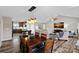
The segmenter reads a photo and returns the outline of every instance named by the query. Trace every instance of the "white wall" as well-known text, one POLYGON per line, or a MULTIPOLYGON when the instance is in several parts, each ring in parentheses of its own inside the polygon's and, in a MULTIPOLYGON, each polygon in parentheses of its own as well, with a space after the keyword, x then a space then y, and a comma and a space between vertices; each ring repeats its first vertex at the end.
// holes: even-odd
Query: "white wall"
POLYGON ((78 33, 79 35, 79 22, 77 25, 78 33))
POLYGON ((1 39, 1 18, 0 21, 0 48, 1 46, 1 42, 2 44, 1 39))
POLYGON ((79 23, 79 19, 74 17, 62 16, 57 16, 62 19, 57 21, 64 22, 64 26, 66 27, 65 30, 68 31, 72 31, 73 33, 73 31, 77 32, 77 27, 78 25, 77 24, 79 23))
POLYGON ((12 19, 9 17, 3 16, 2 19, 1 24, 2 22, 2 26, 1 29, 2 29, 1 33, 2 37, 1 41, 11 40, 12 38, 12 19))

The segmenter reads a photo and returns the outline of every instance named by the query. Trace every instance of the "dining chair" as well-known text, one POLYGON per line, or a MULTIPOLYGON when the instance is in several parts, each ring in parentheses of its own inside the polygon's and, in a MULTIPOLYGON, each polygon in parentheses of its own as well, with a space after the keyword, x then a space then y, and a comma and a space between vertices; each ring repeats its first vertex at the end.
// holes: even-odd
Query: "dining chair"
POLYGON ((79 41, 78 39, 75 45, 77 50, 79 50, 79 41))
POLYGON ((62 32, 64 33, 60 32, 58 35, 59 40, 68 40, 69 38, 68 39, 69 33, 67 32, 62 32))
POLYGON ((45 53, 52 53, 54 44, 54 40, 50 39, 47 39, 45 43, 44 52, 45 53))
POLYGON ((39 33, 37 32, 35 32, 35 38, 38 39, 39 37, 39 33))
POLYGON ((43 33, 41 33, 41 40, 47 40, 47 34, 43 33))

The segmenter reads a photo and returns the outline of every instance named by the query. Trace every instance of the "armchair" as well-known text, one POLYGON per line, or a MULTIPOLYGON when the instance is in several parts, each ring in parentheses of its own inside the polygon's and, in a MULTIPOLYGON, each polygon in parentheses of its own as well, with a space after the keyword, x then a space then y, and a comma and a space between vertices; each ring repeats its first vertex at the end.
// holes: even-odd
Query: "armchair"
POLYGON ((59 40, 68 40, 69 33, 67 32, 60 32, 58 35, 59 40))

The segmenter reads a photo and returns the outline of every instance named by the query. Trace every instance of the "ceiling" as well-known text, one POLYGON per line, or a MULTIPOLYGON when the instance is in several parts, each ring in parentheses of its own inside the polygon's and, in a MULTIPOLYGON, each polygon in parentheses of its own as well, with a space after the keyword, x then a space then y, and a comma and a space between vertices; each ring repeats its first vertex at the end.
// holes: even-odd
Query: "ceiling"
POLYGON ((35 17, 39 19, 44 20, 49 18, 54 17, 61 15, 65 16, 78 17, 79 17, 79 7, 77 6, 37 6, 37 7, 34 11, 30 12, 27 10, 32 6, 0 6, 0 16, 9 16, 13 18, 14 19, 28 19, 30 17, 35 17))
POLYGON ((27 6, 28 7, 20 6, 0 6, 0 16, 9 16, 15 18, 24 18, 25 15, 26 17, 29 16, 28 9, 31 7, 27 6))

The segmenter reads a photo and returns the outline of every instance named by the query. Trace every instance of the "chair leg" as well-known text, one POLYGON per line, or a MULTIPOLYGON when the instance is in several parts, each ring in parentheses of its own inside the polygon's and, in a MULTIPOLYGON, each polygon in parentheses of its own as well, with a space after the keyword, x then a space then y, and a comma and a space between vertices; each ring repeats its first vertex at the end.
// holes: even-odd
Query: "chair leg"
POLYGON ((51 52, 52 54, 52 49, 51 52))

